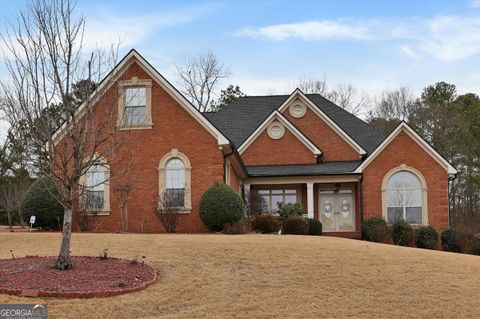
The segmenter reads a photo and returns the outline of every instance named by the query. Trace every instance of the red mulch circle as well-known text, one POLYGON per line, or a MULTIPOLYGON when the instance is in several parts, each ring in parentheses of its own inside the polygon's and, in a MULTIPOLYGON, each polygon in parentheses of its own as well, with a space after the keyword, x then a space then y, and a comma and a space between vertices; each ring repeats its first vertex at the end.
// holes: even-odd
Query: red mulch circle
POLYGON ((28 257, 6 260, 0 260, 0 293, 16 295, 36 296, 45 297, 75 298, 107 297, 141 290, 156 282, 157 278, 157 271, 148 265, 115 258, 102 259, 98 257, 71 257, 73 269, 67 270, 58 270, 53 267, 57 257, 26 256, 28 257))

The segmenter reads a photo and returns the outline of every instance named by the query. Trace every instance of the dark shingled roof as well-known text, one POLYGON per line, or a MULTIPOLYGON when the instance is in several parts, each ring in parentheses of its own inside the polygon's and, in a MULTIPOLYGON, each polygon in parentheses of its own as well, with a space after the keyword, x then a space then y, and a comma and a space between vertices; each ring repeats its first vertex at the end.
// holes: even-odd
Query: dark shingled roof
POLYGON ((333 161, 331 162, 327 162, 315 164, 305 164, 283 165, 272 165, 250 166, 246 166, 247 172, 250 177, 280 176, 304 176, 313 175, 317 176, 322 175, 331 175, 352 174, 361 163, 361 161, 333 161))
MULTIPOLYGON (((216 113, 203 113, 206 118, 216 127, 238 148, 269 115, 283 103, 290 95, 274 95, 272 96, 253 96, 241 97, 231 104, 225 107, 220 111, 216 113)), ((360 119, 318 94, 306 94, 307 97, 354 140, 369 154, 373 152, 385 138, 383 134, 360 119)))

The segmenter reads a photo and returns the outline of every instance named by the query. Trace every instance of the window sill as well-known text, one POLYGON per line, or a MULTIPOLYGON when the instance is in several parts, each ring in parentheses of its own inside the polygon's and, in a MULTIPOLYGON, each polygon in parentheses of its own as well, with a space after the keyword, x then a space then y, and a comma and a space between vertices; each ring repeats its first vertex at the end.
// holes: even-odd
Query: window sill
POLYGON ((178 213, 181 214, 187 214, 191 213, 192 209, 193 208, 183 207, 181 209, 180 207, 178 213))
POLYGON ((140 125, 117 125, 117 129, 120 130, 141 130, 152 129, 153 125, 154 124, 144 124, 140 125))
POLYGON ((105 211, 100 211, 96 213, 90 212, 86 214, 89 216, 107 216, 111 214, 111 210, 103 210, 105 211))

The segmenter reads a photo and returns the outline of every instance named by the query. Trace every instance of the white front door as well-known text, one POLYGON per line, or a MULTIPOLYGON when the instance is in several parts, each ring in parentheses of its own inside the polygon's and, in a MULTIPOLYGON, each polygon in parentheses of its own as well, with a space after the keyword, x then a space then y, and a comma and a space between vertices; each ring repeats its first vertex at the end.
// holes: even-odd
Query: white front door
POLYGON ((355 211, 354 194, 352 190, 344 189, 346 190, 320 190, 319 201, 319 218, 322 224, 324 232, 338 232, 355 231, 355 211))

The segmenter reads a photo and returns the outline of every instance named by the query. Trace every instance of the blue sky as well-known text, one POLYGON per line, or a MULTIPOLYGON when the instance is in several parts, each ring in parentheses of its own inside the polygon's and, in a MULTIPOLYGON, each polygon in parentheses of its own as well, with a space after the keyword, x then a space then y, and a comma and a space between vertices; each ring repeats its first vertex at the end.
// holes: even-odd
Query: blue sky
MULTIPOLYGON (((93 1, 79 0, 77 6, 87 17, 87 49, 97 44, 121 39, 120 56, 134 48, 143 55, 168 79, 175 83, 175 64, 184 61, 187 56, 211 51, 224 63, 229 66, 232 74, 224 86, 230 83, 238 84, 247 95, 291 93, 297 80, 302 77, 326 79, 332 87, 340 83, 349 83, 373 96, 377 95, 385 88, 393 88, 400 85, 407 86, 418 94, 424 86, 445 80, 456 85, 460 93, 473 92, 480 94, 480 0, 452 1, 379 1, 177 1, 93 1)), ((8 21, 26 4, 22 1, 4 0, 0 10, 0 21, 8 21)))

